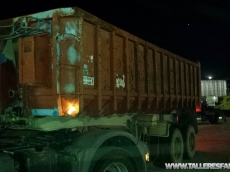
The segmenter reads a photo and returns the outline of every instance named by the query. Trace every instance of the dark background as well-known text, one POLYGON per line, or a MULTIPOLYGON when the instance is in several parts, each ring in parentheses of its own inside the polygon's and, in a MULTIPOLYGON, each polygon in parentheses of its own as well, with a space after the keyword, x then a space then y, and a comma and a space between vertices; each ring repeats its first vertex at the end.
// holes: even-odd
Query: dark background
POLYGON ((112 24, 137 36, 154 44, 190 60, 201 62, 202 79, 207 79, 208 76, 212 76, 215 79, 221 79, 230 80, 230 24, 230 0, 135 0, 137 1, 125 0, 121 1, 117 0, 98 0, 91 1, 87 0, 77 1, 68 1, 54 2, 41 0, 39 1, 26 1, 26 3, 20 2, 4 2, 0 11, 0 19, 4 19, 38 12, 55 8, 68 7, 72 7, 77 6, 90 13, 112 24))

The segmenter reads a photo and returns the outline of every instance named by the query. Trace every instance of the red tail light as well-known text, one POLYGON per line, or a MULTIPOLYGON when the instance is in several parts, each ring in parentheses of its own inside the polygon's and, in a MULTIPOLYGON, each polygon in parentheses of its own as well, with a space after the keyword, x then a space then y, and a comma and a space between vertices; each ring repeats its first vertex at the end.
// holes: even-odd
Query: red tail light
POLYGON ((201 112, 201 108, 198 106, 196 106, 196 112, 201 112))

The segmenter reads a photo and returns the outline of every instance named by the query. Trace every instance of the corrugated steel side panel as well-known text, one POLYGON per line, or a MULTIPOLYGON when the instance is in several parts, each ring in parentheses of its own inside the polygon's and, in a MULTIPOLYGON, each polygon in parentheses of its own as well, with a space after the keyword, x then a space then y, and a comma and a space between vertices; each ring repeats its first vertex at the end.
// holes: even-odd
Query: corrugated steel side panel
POLYGON ((19 74, 20 78, 19 83, 26 84, 31 84, 35 83, 35 67, 34 44, 34 37, 26 37, 24 38, 20 38, 22 39, 18 42, 21 42, 21 45, 19 50, 21 58, 20 56, 19 60, 19 74))
POLYGON ((52 56, 52 86, 49 88, 34 88, 30 92, 32 96, 36 95, 43 98, 35 98, 37 107, 46 108, 43 102, 51 101, 47 104, 54 108, 59 107, 60 115, 65 115, 68 109, 71 104, 77 106, 79 115, 84 115, 95 116, 117 114, 143 112, 151 112, 165 110, 174 107, 193 107, 200 102, 200 65, 190 61, 147 42, 110 24, 105 22, 90 14, 78 8, 75 8, 75 14, 70 16, 66 15, 63 16, 57 12, 53 14, 52 25, 52 36, 50 40, 52 56), (51 97, 53 101, 44 97, 48 95, 51 97))
POLYGON ((202 97, 209 96, 223 96, 227 95, 227 84, 225 80, 202 80, 201 83, 201 93, 202 97))
POLYGON ((128 83, 128 91, 132 92, 136 92, 135 91, 137 88, 136 81, 135 83, 136 77, 136 72, 135 67, 136 69, 135 63, 136 65, 135 60, 136 62, 135 53, 135 42, 131 41, 132 40, 127 40, 128 42, 127 47, 128 45, 126 52, 127 50, 127 58, 128 74, 127 72, 129 80, 127 81, 128 83))
MULTIPOLYGON (((99 115, 107 115, 115 113, 119 114, 131 112, 144 111, 152 112, 175 107, 194 107, 200 100, 200 88, 199 83, 200 68, 199 64, 192 62, 140 39, 97 18, 86 12, 79 10, 75 19, 67 19, 73 21, 77 19, 75 23, 79 28, 79 44, 75 42, 75 50, 80 47, 78 52, 80 61, 74 65, 73 70, 68 70, 66 74, 61 74, 63 79, 59 80, 61 87, 61 97, 68 94, 63 89, 68 81, 73 80, 75 90, 70 94, 79 99, 80 111, 83 114, 92 116, 99 115), (80 66, 76 69, 78 72, 74 71, 75 66, 80 66), (74 75, 69 77, 68 71, 74 75)), ((64 54, 68 54, 67 49, 74 43, 68 42, 61 42, 66 45, 61 47, 62 57, 61 64, 65 64, 70 65, 67 58, 64 54)))
POLYGON ((50 39, 47 35, 36 35, 27 37, 19 38, 19 48, 18 46, 19 54, 19 80, 21 92, 22 99, 25 109, 26 115, 31 115, 33 109, 52 109, 57 106, 55 99, 56 99, 56 94, 54 95, 51 78, 52 78, 51 48, 50 39))
POLYGON ((138 38, 85 12, 80 10, 79 16, 84 16, 82 20, 83 24, 82 33, 82 45, 83 49, 82 54, 81 65, 84 66, 89 59, 88 57, 93 55, 93 65, 86 67, 94 68, 94 75, 85 72, 85 76, 94 78, 94 87, 89 84, 83 84, 83 88, 84 92, 83 97, 83 110, 86 115, 108 115, 114 113, 118 114, 127 112, 148 111, 150 112, 158 110, 169 109, 173 107, 194 107, 200 100, 200 68, 199 64, 192 62, 138 38))
POLYGON ((100 42, 101 44, 101 48, 102 46, 104 50, 102 54, 101 52, 101 57, 103 60, 101 62, 101 72, 102 70, 101 76, 102 74, 101 83, 101 88, 105 90, 110 90, 111 88, 111 81, 110 83, 111 77, 111 72, 110 68, 111 58, 111 51, 112 47, 111 42, 111 36, 112 36, 110 31, 105 30, 101 28, 100 27, 101 38, 100 42))

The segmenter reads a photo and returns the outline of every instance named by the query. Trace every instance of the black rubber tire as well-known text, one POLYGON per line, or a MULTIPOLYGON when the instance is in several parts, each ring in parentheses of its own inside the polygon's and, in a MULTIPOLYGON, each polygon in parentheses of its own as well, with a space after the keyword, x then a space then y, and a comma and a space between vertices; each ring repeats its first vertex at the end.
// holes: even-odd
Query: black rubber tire
MULTIPOLYGON (((113 147, 115 148, 105 150, 99 153, 98 157, 97 155, 97 160, 95 163, 95 165, 92 171, 95 172, 107 172, 107 170, 106 169, 114 167, 115 168, 120 168, 118 169, 122 172, 137 172, 137 167, 131 154, 129 153, 125 150, 120 148, 117 148, 113 147)), ((109 169, 108 172, 110 172, 109 169)))
POLYGON ((184 147, 183 138, 181 133, 179 129, 175 128, 171 128, 170 136, 167 138, 161 138, 161 141, 159 147, 159 155, 153 160, 153 164, 158 167, 164 167, 165 165, 165 163, 181 163, 183 159, 184 147))
POLYGON ((195 155, 196 149, 195 132, 194 127, 190 125, 183 133, 184 147, 184 157, 188 159, 192 159, 195 155))
POLYGON ((179 129, 175 128, 176 129, 172 129, 172 134, 170 138, 169 136, 169 144, 170 142, 169 151, 169 162, 174 163, 181 163, 183 159, 184 147, 183 138, 181 133, 179 129))

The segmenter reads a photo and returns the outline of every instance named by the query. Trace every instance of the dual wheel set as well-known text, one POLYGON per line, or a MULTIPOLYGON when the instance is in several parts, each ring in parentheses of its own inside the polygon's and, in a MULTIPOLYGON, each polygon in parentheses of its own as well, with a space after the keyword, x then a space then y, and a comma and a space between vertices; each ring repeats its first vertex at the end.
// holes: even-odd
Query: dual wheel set
POLYGON ((157 151, 157 156, 153 160, 153 164, 156 166, 160 167, 164 167, 166 162, 167 163, 181 163, 183 159, 184 158, 191 159, 194 157, 195 153, 195 132, 194 127, 190 125, 186 128, 179 129, 177 128, 172 127, 170 130, 170 136, 166 138, 158 138, 160 140, 156 140, 157 138, 155 138, 154 142, 158 141, 158 145, 157 149, 154 150, 157 151))

